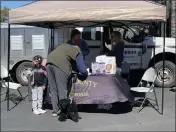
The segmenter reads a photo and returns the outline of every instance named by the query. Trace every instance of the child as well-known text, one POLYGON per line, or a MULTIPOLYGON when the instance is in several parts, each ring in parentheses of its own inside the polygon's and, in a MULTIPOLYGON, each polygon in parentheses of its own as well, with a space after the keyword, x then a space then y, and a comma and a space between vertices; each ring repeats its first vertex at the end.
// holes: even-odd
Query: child
POLYGON ((31 83, 32 87, 32 105, 33 113, 36 115, 42 114, 46 112, 46 111, 42 109, 43 99, 43 90, 45 89, 47 81, 46 72, 46 70, 44 66, 42 66, 42 62, 43 60, 41 56, 38 55, 33 57, 33 66, 32 79, 31 83))

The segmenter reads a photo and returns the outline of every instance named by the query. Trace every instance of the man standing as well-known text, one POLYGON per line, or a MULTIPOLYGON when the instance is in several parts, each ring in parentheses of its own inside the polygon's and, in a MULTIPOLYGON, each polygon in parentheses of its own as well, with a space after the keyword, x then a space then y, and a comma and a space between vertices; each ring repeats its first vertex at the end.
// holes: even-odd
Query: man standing
POLYGON ((70 39, 67 43, 71 45, 76 45, 80 47, 78 48, 80 48, 82 53, 84 57, 88 55, 89 54, 89 50, 88 45, 86 41, 80 38, 81 36, 81 32, 79 30, 75 29, 71 32, 71 41, 70 39))
MULTIPOLYGON (((116 58, 117 68, 121 68, 122 63, 124 58, 124 43, 121 39, 121 33, 118 31, 113 31, 111 35, 112 50, 109 52, 108 56, 115 56, 116 58)), ((122 69, 117 69, 120 70, 122 69)))
POLYGON ((58 103, 64 102, 62 101, 68 99, 68 97, 70 89, 68 89, 68 85, 70 82, 72 71, 79 72, 83 75, 78 76, 78 79, 82 80, 82 81, 86 79, 88 75, 85 64, 84 63, 83 56, 78 46, 76 46, 65 44, 63 44, 59 46, 48 55, 47 59, 47 63, 46 67, 48 76, 48 83, 50 88, 51 94, 51 100, 53 108, 53 116, 57 116, 59 113, 58 111, 60 110, 59 105, 63 105, 58 103), (59 102, 58 100, 59 97, 59 102))

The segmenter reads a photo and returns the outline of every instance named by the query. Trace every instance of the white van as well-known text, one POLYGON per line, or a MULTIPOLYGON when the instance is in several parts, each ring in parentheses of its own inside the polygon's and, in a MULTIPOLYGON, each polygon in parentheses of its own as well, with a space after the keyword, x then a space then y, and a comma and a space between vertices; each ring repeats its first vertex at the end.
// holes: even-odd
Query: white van
MULTIPOLYGON (((17 79, 21 84, 25 85, 27 84, 27 80, 26 76, 25 71, 30 70, 31 67, 30 62, 33 56, 37 54, 41 55, 45 58, 48 53, 48 45, 50 42, 50 30, 42 28, 25 26, 15 26, 11 25, 11 50, 10 69, 15 75, 17 79), (31 46, 37 42, 35 47, 31 46), (43 42, 41 43, 37 43, 38 42, 43 42)), ((156 81, 156 85, 160 87, 162 86, 162 82, 163 46, 163 37, 155 37, 143 36, 143 32, 138 29, 134 27, 132 28, 126 25, 122 24, 116 27, 112 30, 120 31, 122 35, 124 42, 125 42, 124 61, 129 62, 131 70, 140 70, 149 68, 155 64, 155 66, 158 72, 158 76, 156 81)), ((90 51, 89 55, 85 57, 86 61, 86 65, 90 68, 90 62, 95 61, 95 57, 106 52, 106 49, 111 47, 105 45, 105 43, 109 33, 105 27, 86 27, 82 28, 76 28, 82 32, 82 38, 87 41, 90 51)), ((175 38, 166 38, 165 55, 165 87, 170 87, 174 86, 175 82, 175 78, 176 60, 175 62, 176 49, 175 38)), ((2 61, 1 59, 1 64, 8 65, 6 64, 7 56, 7 25, 3 25, 1 29, 1 55, 2 61)), ((62 29, 55 30, 55 44, 56 46, 60 44, 65 43, 70 39, 70 35, 71 29, 66 28, 62 29)))

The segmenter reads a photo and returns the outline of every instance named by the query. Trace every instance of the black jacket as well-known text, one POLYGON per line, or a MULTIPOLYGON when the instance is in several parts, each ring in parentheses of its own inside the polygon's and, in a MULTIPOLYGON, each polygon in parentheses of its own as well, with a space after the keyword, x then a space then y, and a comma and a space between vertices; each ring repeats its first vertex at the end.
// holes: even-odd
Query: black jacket
POLYGON ((108 56, 115 56, 116 58, 117 67, 121 68, 122 63, 124 59, 124 43, 122 40, 120 43, 113 46, 111 51, 109 51, 108 56))
POLYGON ((45 85, 45 87, 47 83, 46 70, 44 66, 41 65, 37 67, 38 66, 35 66, 33 67, 32 74, 30 76, 29 81, 30 85, 35 86, 41 86, 45 85))

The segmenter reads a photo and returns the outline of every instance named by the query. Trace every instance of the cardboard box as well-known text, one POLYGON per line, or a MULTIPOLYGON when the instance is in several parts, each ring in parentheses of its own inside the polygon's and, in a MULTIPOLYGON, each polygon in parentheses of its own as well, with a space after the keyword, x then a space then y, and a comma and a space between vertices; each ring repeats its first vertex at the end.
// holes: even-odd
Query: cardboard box
POLYGON ((97 62, 92 62, 91 65, 92 70, 92 74, 100 74, 100 72, 99 63, 97 62))
POLYGON ((116 58, 114 57, 106 57, 106 65, 105 63, 106 69, 106 74, 115 74, 116 72, 116 58))
POLYGON ((101 63, 103 62, 106 63, 106 55, 101 55, 96 57, 96 62, 101 63))
POLYGON ((102 75, 106 74, 106 63, 102 62, 99 63, 100 74, 102 74, 102 75))

